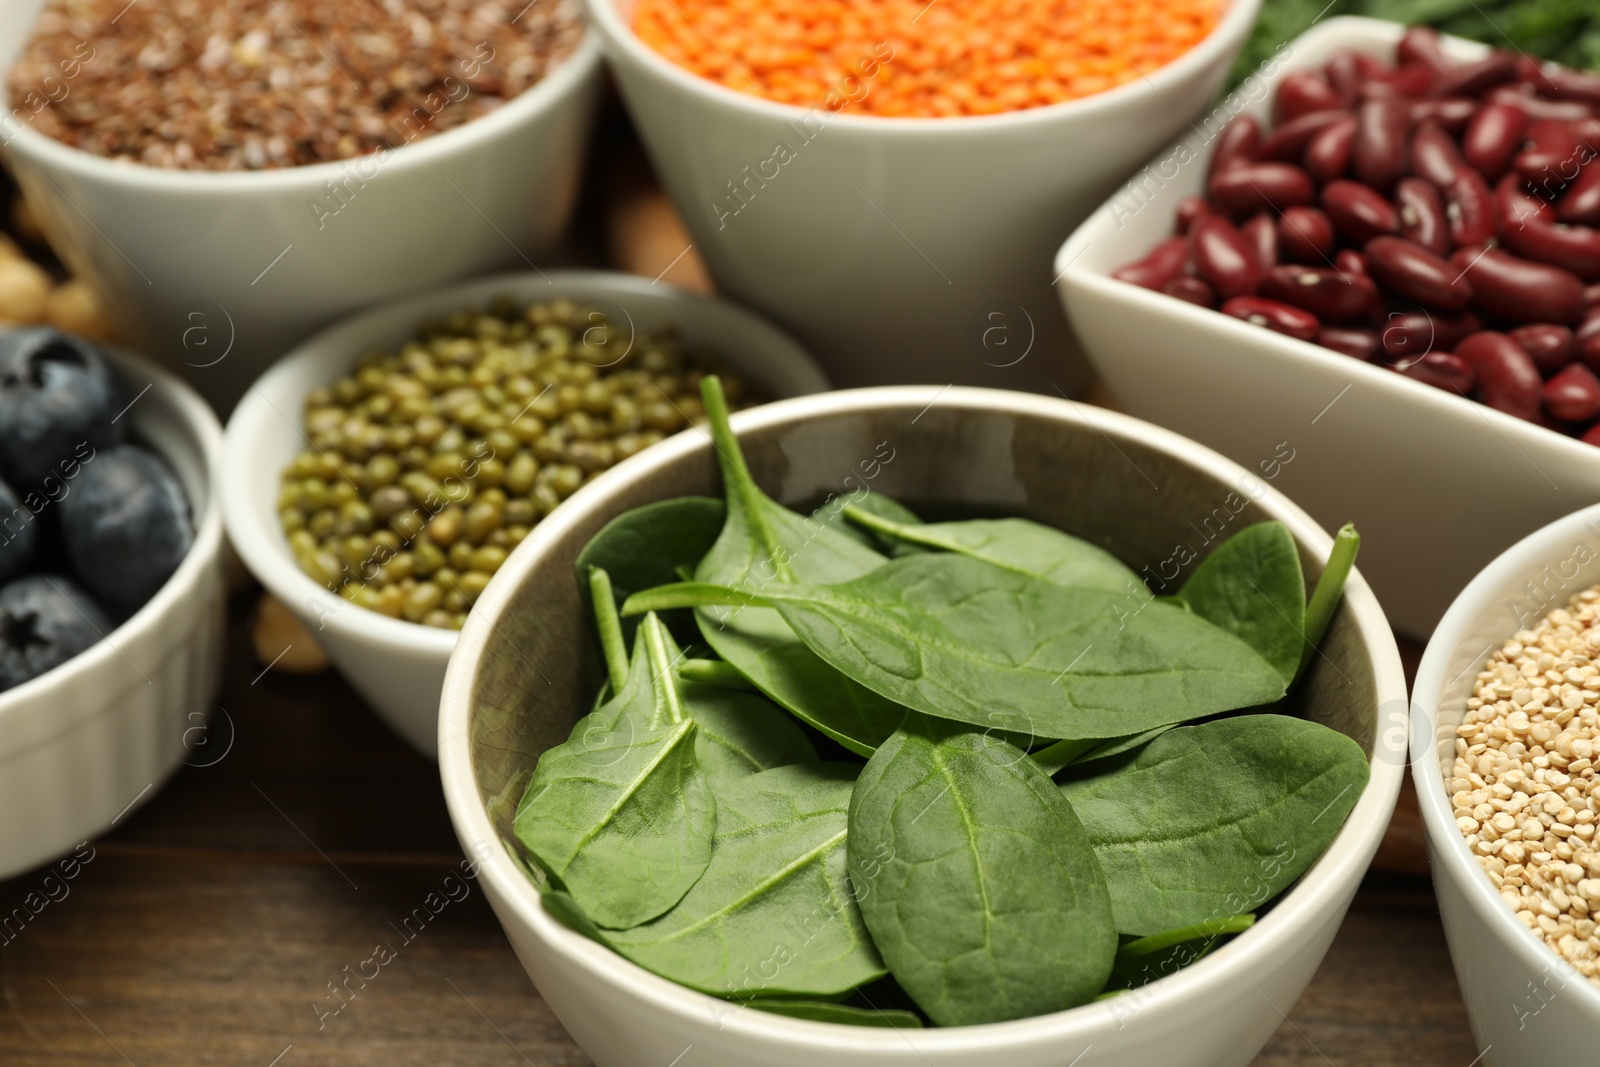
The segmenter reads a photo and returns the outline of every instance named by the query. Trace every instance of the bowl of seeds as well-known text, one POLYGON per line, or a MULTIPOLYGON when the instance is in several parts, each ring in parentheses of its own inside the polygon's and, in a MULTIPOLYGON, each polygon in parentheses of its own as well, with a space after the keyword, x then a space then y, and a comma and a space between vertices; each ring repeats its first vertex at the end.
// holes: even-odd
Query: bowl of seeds
POLYGON ((325 330, 287 354, 250 388, 227 425, 222 505, 231 541, 250 571, 297 616, 335 665, 398 732, 426 755, 435 753, 437 703, 445 667, 467 613, 514 547, 565 499, 610 468, 703 419, 697 383, 708 370, 731 376, 739 404, 824 391, 828 384, 808 354, 782 332, 731 304, 620 273, 551 271, 491 277, 392 303, 325 330))
POLYGON ((1475 1037, 1490 1067, 1521 1067, 1589 1048, 1600 1019, 1600 933, 1593 913, 1600 910, 1600 793, 1594 764, 1600 745, 1600 507, 1588 507, 1544 527, 1506 550, 1465 588, 1445 614, 1423 656, 1413 692, 1412 769, 1428 839, 1429 857, 1447 939, 1475 1037))
POLYGON ((264 366, 316 328, 401 292, 493 270, 521 269, 556 243, 574 206, 599 77, 599 53, 573 0, 526 5, 522 0, 425 0, 398 13, 377 0, 237 0, 127 5, 124 0, 5 0, 0 3, 0 152, 64 261, 102 293, 120 336, 172 365, 225 413, 264 366))

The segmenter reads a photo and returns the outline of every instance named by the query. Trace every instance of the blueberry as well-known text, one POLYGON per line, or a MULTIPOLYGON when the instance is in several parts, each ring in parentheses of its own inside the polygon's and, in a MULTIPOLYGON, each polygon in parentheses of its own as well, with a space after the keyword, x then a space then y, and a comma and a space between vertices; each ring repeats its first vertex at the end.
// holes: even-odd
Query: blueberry
POLYGON ((95 450, 121 441, 122 426, 112 421, 119 413, 121 390, 114 372, 97 347, 86 341, 48 328, 31 328, 0 333, 0 474, 23 496, 45 485, 46 477, 59 476, 95 450))
POLYGON ((23 505, 14 492, 4 481, 0 481, 0 582, 3 582, 29 565, 35 557, 38 547, 38 518, 31 509, 23 505))
POLYGON ((68 578, 40 574, 18 579, 0 588, 0 691, 19 685, 63 663, 92 646, 113 628, 112 622, 88 594, 68 578))
POLYGON ((59 505, 61 527, 68 557, 78 578, 116 617, 127 617, 149 600, 178 567, 193 541, 193 529, 183 489, 162 459, 137 445, 118 445, 101 450, 82 466, 59 505))

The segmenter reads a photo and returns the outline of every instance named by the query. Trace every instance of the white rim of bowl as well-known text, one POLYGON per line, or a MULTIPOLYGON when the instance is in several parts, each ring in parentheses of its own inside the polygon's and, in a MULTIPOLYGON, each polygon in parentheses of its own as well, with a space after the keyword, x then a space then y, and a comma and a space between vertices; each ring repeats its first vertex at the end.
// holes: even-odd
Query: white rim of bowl
MULTIPOLYGON (((1253 26, 1262 0, 1227 0, 1229 6, 1207 37, 1171 61, 1137 79, 1092 95, 1045 106, 981 116, 921 117, 870 116, 833 111, 827 124, 866 131, 929 132, 946 128, 952 131, 970 131, 979 127, 997 130, 1052 121, 1070 112, 1089 115, 1131 104, 1220 60, 1224 53, 1238 53, 1253 26)), ((591 24, 613 49, 623 52, 654 75, 713 103, 731 107, 778 122, 793 122, 812 111, 824 108, 821 100, 811 110, 732 89, 683 69, 643 42, 616 10, 617 0, 586 0, 591 24)))
MULTIPOLYGON (((41 675, 0 694, 0 715, 16 712, 34 697, 41 696, 73 669, 98 667, 115 658, 124 658, 118 647, 123 640, 140 637, 161 625, 182 600, 191 595, 205 569, 218 566, 223 534, 223 521, 219 473, 224 433, 213 411, 199 395, 178 377, 127 351, 107 345, 100 345, 126 384, 130 379, 149 378, 151 386, 168 394, 181 415, 185 428, 199 440, 207 491, 204 511, 197 514, 192 499, 189 507, 195 530, 194 541, 176 570, 146 603, 87 650, 41 675)), ((157 452, 172 467, 172 460, 151 445, 143 445, 157 452)))
MULTIPOLYGON (((580 508, 553 512, 515 549, 470 614, 447 671, 439 718, 439 764, 447 807, 464 850, 521 922, 566 966, 581 969, 600 982, 621 987, 688 1026, 704 1024, 707 996, 658 976, 563 925, 544 910, 535 886, 511 857, 489 819, 479 795, 468 728, 479 653, 509 603, 527 559, 570 532, 580 508)), ((1370 780, 1338 835, 1313 865, 1260 922, 1215 953, 1140 990, 1140 1009, 1180 1008, 1212 982, 1245 981, 1270 961, 1272 941, 1279 935, 1326 920, 1345 880, 1359 882, 1388 824, 1405 773, 1401 762, 1378 759, 1375 731, 1370 780)), ((1097 409, 1092 420, 1072 401, 1025 393, 957 386, 893 386, 848 390, 781 401, 733 415, 736 434, 792 423, 797 417, 924 407, 931 399, 976 410, 1067 420, 1137 439, 1211 475, 1236 479, 1249 473, 1225 457, 1175 433, 1119 413, 1097 409)), ((719 1028, 771 1044, 806 1050, 869 1051, 913 1050, 998 1052, 1030 1042, 1080 1036, 1099 1030, 1116 1013, 1113 1000, 1009 1022, 918 1031, 851 1027, 760 1013, 754 1021, 735 1011, 719 1020, 719 1028)), ((1387 618, 1358 569, 1352 569, 1344 597, 1372 657, 1376 695, 1406 692, 1402 665, 1387 618)), ((704 446, 702 437, 688 430, 620 464, 574 495, 574 500, 609 491, 613 483, 638 479, 704 446)), ((1267 485, 1258 505, 1289 528, 1296 540, 1326 556, 1333 539, 1287 496, 1267 485)))
MULTIPOLYGON (((621 272, 575 270, 522 271, 488 276, 397 298, 341 320, 312 335, 275 361, 245 392, 228 423, 221 450, 221 469, 246 471, 254 462, 255 438, 243 436, 256 419, 287 418, 303 435, 299 397, 294 410, 285 412, 267 396, 276 380, 294 377, 305 364, 326 364, 322 347, 365 333, 370 326, 403 308, 414 310, 417 321, 445 312, 473 306, 504 292, 520 294, 537 284, 549 288, 549 298, 600 299, 621 302, 638 297, 661 298, 673 303, 709 305, 786 345, 825 390, 827 379, 810 353, 778 325, 725 298, 696 294, 672 285, 621 272), (608 289, 609 295, 580 295, 608 289)), ((282 541, 282 530, 256 521, 250 480, 242 474, 221 483, 221 514, 241 561, 274 596, 287 605, 324 603, 338 596, 302 572, 282 541)), ((322 624, 344 634, 358 634, 391 644, 412 646, 428 653, 445 654, 455 645, 459 631, 438 629, 380 614, 340 598, 340 609, 321 617, 322 624)), ((324 365, 324 384, 330 383, 345 371, 324 365)), ((349 359, 357 358, 369 344, 351 340, 349 359)))
MULTIPOLYGON (((146 164, 112 159, 57 141, 28 124, 19 128, 8 142, 0 142, 5 151, 25 155, 83 178, 145 188, 154 191, 175 189, 185 192, 265 192, 315 184, 343 175, 348 168, 375 157, 377 151, 333 161, 252 171, 221 171, 155 167, 146 164)), ((490 112, 454 128, 391 149, 385 168, 424 166, 454 152, 471 150, 480 143, 508 132, 523 121, 552 108, 598 71, 600 46, 592 27, 587 27, 575 49, 537 83, 490 112)))
MULTIPOLYGON (((1535 972, 1552 965, 1568 966, 1562 955, 1524 925, 1504 902, 1468 848, 1449 807, 1436 736, 1441 709, 1438 699, 1452 655, 1462 646, 1465 632, 1487 597, 1527 569, 1528 561, 1569 547, 1574 533, 1600 521, 1600 504, 1560 518, 1525 537, 1499 555, 1462 590, 1443 617, 1427 645, 1416 676, 1412 735, 1410 742, 1411 772, 1433 857, 1447 868, 1477 916, 1535 972), (1417 728, 1426 723, 1426 733, 1417 728)), ((1600 985, 1571 971, 1576 994, 1592 1016, 1600 1016, 1600 985)), ((1508 629, 1503 638, 1508 641, 1516 631, 1508 629)))

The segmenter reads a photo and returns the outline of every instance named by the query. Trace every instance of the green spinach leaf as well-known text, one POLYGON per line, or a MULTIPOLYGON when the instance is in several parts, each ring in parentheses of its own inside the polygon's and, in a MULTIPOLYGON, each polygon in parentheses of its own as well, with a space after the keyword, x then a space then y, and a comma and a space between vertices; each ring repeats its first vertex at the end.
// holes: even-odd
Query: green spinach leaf
POLYGON ((700 878, 710 862, 717 807, 706 775, 701 771, 696 754, 696 724, 685 715, 672 681, 661 622, 651 615, 638 630, 655 679, 652 720, 615 729, 599 712, 580 721, 570 740, 542 754, 514 820, 514 832, 534 856, 561 881, 586 913, 601 926, 626 929, 669 911, 700 878))
POLYGON ((1194 613, 1241 639, 1273 664, 1288 685, 1297 674, 1305 641, 1306 602, 1304 579, 1295 542, 1285 527, 1278 522, 1264 522, 1249 526, 1227 539, 1206 557, 1185 582, 1178 594, 1194 613))
POLYGON ((1119 932, 1147 936, 1251 910, 1276 896, 1309 867, 1338 832, 1369 779, 1368 761, 1358 744, 1338 732, 1307 720, 1255 713, 1175 729, 1152 741, 1130 760, 1098 776, 1066 782, 1060 787, 1087 829, 1109 883, 1119 932))
POLYGON ((1174 973, 1206 956, 1226 937, 1242 933, 1255 923, 1255 914, 1245 914, 1213 920, 1176 930, 1127 941, 1118 948, 1107 989, 1137 988, 1174 973))
POLYGON ((1138 748, 1178 725, 1173 723, 1155 727, 1137 734, 1117 738, 1062 740, 1031 753, 1031 757, 1047 775, 1054 775, 1069 766, 1078 766, 1125 753, 1138 748))
POLYGON ((904 525, 918 525, 923 521, 908 508, 884 494, 869 490, 853 501, 848 495, 831 498, 812 513, 812 518, 827 524, 864 545, 889 557, 916 552, 925 551, 921 546, 881 534, 869 528, 849 522, 846 512, 847 506, 904 525))
POLYGON ((814 1021, 848 1025, 905 1029, 923 1029, 922 1021, 915 1013, 901 1009, 878 1009, 821 1001, 780 998, 761 998, 745 1002, 746 1006, 774 1014, 814 1021))
POLYGON ((1117 945, 1106 883, 1083 828, 1058 789, 1019 748, 952 723, 911 714, 899 731, 872 756, 856 784, 850 807, 848 850, 851 876, 866 923, 895 980, 937 1025, 972 1025, 1034 1016, 1086 1003, 1105 985, 1117 945))
MULTIPOLYGON (((593 536, 580 553, 575 566, 585 593, 589 593, 588 577, 591 567, 607 571, 619 601, 638 591, 677 580, 677 567, 695 567, 715 542, 724 522, 724 503, 709 497, 682 497, 641 506, 615 517, 593 536)), ((623 630, 630 641, 633 637, 631 623, 623 630)))

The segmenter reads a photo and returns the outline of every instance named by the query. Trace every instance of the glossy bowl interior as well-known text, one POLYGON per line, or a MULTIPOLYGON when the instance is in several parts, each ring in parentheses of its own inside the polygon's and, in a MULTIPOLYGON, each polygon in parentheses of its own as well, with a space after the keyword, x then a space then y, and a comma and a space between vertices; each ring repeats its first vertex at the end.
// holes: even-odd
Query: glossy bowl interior
POLYGON ((1506 550, 1468 584, 1444 616, 1420 663, 1414 691, 1411 769, 1428 838, 1434 884, 1454 964, 1477 1042, 1489 1067, 1520 1067, 1589 1047, 1600 1024, 1600 986, 1581 976, 1515 916, 1479 865, 1457 826, 1445 778, 1454 777, 1455 731, 1465 717, 1466 703, 1487 660, 1521 629, 1530 628, 1551 609, 1563 606, 1572 595, 1600 583, 1600 506, 1591 506, 1547 525, 1506 550))
POLYGON ((828 384, 807 353, 781 331, 726 301, 702 297, 635 276, 602 272, 553 271, 513 274, 476 280, 365 312, 310 339, 280 360, 247 392, 227 425, 222 504, 231 542, 250 571, 301 620, 352 684, 407 741, 430 758, 436 753, 438 696, 456 633, 394 619, 354 606, 313 581, 294 563, 275 506, 283 468, 308 445, 301 430, 306 393, 345 374, 362 355, 374 349, 395 350, 412 337, 421 321, 460 309, 481 307, 503 294, 526 302, 564 297, 598 306, 621 328, 644 332, 675 324, 684 339, 715 351, 727 366, 772 397, 786 397, 822 391, 828 384))
MULTIPOLYGON (((0 694, 0 879, 38 865, 101 833, 151 798, 196 744, 203 744, 221 676, 224 626, 223 527, 215 467, 222 450, 222 430, 207 404, 178 379, 125 352, 109 352, 132 401, 119 417, 131 423, 133 440, 159 453, 169 463, 187 495, 195 528, 195 542, 177 570, 149 602, 84 652, 45 674, 0 694)), ((68 478, 59 489, 63 496, 74 488, 68 478)))
MULTIPOLYGON (((1355 738, 1372 756, 1370 783, 1330 849, 1256 927, 1198 964, 1126 997, 1061 1013, 996 1025, 912 1032, 836 1026, 747 1012, 660 979, 568 929, 544 911, 509 835, 513 812, 540 752, 565 739, 599 684, 601 672, 573 568, 577 553, 603 524, 629 508, 680 495, 720 492, 708 437, 691 430, 617 467, 576 494, 515 550, 471 614, 448 672, 439 726, 441 770, 452 820, 507 934, 544 998, 598 1067, 668 1063, 692 1045, 695 1063, 712 1067, 810 1067, 824 1054, 841 1067, 1045 1067, 1181 1063, 1195 1067, 1244 1067, 1282 1021, 1261 990, 1287 1011, 1317 968, 1388 822, 1404 771, 1403 734, 1384 733, 1389 716, 1404 719, 1405 687, 1394 639, 1372 593, 1356 573, 1306 687, 1305 714, 1355 738)), ((767 405, 733 417, 755 480, 780 500, 802 506, 865 488, 905 501, 979 512, 1025 515, 1095 540, 1130 563, 1174 578, 1227 532, 1252 522, 1278 518, 1297 539, 1308 578, 1318 575, 1331 538, 1287 499, 1222 457, 1165 430, 1113 413, 1021 393, 931 386, 852 390, 767 405)))
MULTIPOLYGON (((1091 361, 1124 410, 1190 436, 1252 469, 1277 457, 1282 476, 1274 483, 1330 529, 1353 519, 1366 536, 1361 565, 1398 630, 1424 641, 1462 586, 1518 537, 1600 497, 1600 454, 1591 446, 1389 371, 1109 277, 1109 271, 1143 256, 1172 232, 1176 202, 1201 190, 1218 131, 1236 110, 1267 120, 1273 88, 1287 72, 1323 65, 1336 51, 1354 49, 1390 59, 1404 26, 1364 18, 1332 18, 1294 40, 1257 83, 1247 83, 1191 135, 1159 153, 1075 232, 1056 255, 1059 292, 1091 361), (1483 486, 1495 486, 1495 507, 1481 506, 1483 486)), ((1447 37, 1445 46, 1460 61, 1481 57, 1485 46, 1447 37)))

